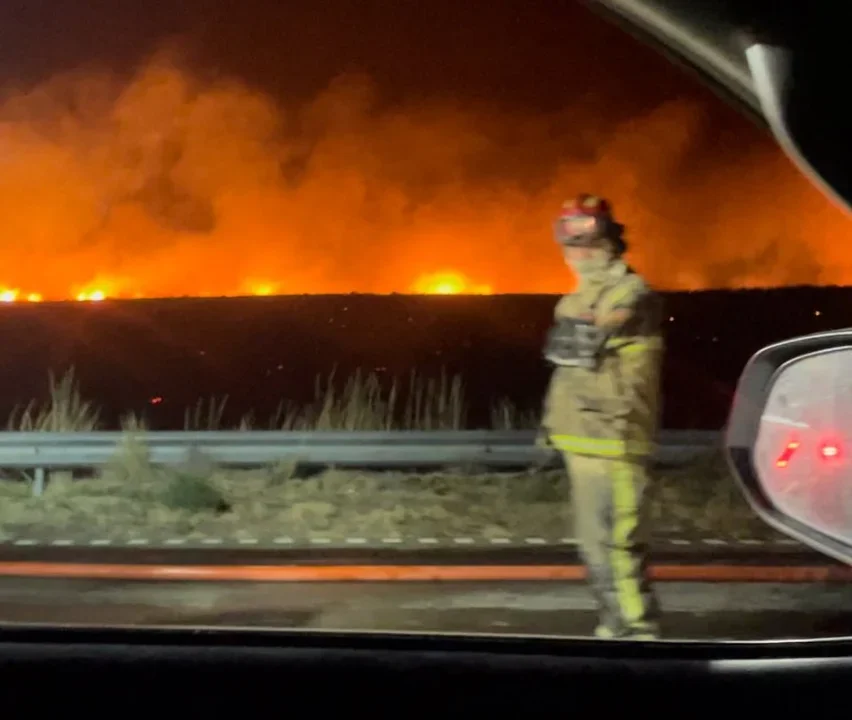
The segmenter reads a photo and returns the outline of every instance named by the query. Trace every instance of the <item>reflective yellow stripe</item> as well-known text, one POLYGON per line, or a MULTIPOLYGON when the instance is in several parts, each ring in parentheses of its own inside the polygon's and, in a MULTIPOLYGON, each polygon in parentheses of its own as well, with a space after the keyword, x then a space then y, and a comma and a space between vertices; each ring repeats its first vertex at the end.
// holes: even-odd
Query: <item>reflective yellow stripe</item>
POLYGON ((605 343, 606 349, 614 349, 627 351, 631 352, 635 351, 656 350, 662 349, 663 343, 661 338, 649 337, 610 337, 605 343))
POLYGON ((595 629, 594 633, 595 637, 602 639, 611 639, 615 638, 615 634, 613 630, 603 625, 598 625, 595 629))
POLYGON ((630 354, 636 354, 647 351, 652 350, 647 345, 643 344, 632 344, 630 345, 622 346, 617 348, 613 348, 621 355, 630 354))
POLYGON ((627 455, 642 456, 651 454, 654 450, 654 443, 641 440, 626 440, 602 438, 594 438, 561 434, 551 436, 552 445, 559 451, 579 454, 613 458, 623 457, 627 455))
POLYGON ((641 571, 636 560, 629 552, 630 539, 638 524, 638 515, 639 511, 635 485, 634 468, 629 462, 614 461, 612 468, 612 497, 613 521, 611 551, 611 563, 616 594, 624 622, 629 628, 635 628, 645 621, 645 609, 638 575, 641 571))

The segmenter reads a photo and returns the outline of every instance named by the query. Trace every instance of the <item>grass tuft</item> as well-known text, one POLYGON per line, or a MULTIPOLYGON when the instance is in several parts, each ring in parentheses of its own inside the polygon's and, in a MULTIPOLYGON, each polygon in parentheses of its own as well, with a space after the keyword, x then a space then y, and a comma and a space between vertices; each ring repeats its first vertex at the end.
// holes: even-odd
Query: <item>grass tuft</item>
POLYGON ((159 499, 166 508, 193 514, 212 512, 218 514, 228 512, 231 508, 224 495, 208 478, 179 473, 174 473, 167 481, 159 499))
POLYGON ((92 403, 83 399, 75 378, 74 368, 70 368, 58 381, 52 372, 49 374, 48 403, 42 406, 33 400, 23 408, 14 408, 7 422, 7 429, 28 432, 83 432, 92 431, 98 428, 99 412, 92 403))

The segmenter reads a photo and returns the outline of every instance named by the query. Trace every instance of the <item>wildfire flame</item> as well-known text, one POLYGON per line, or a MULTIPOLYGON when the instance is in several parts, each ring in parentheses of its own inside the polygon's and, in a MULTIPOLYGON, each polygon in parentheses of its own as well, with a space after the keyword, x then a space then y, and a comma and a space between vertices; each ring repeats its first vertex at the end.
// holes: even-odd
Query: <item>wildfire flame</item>
POLYGON ((99 290, 92 290, 94 291, 83 292, 79 293, 75 298, 79 301, 87 301, 96 302, 103 301, 106 297, 105 291, 99 290))
POLYGON ((411 287, 411 291, 416 294, 441 295, 473 294, 484 295, 492 294, 492 288, 487 285, 474 284, 460 272, 445 271, 421 276, 411 287))
POLYGON ((168 55, 158 54, 130 79, 84 69, 51 78, 37 87, 0 96, 0 145, 4 153, 0 180, 0 262, 5 274, 0 303, 76 300, 93 303, 109 298, 408 292, 448 295, 502 292, 562 293, 574 283, 549 232, 554 213, 567 195, 586 190, 607 194, 626 228, 630 263, 660 290, 852 283, 852 255, 848 219, 811 187, 770 140, 745 122, 725 137, 737 138, 727 154, 718 152, 717 135, 706 130, 722 117, 719 107, 696 100, 673 100, 631 117, 590 116, 578 107, 553 115, 431 100, 415 104, 383 104, 369 77, 342 75, 314 98, 282 104, 233 77, 212 83, 168 55), (576 127, 595 128, 582 152, 576 150, 576 127))
MULTIPOLYGON (((0 291, 0 302, 9 303, 14 303, 20 301, 20 291, 17 289, 5 289, 0 291)), ((38 293, 30 293, 26 295, 26 302, 42 302, 42 296, 38 293)))
MULTIPOLYGON (((463 273, 455 271, 444 271, 420 276, 411 286, 408 291, 414 294, 433 295, 458 295, 462 294, 489 295, 493 293, 493 288, 486 284, 475 283, 463 273)), ((243 284, 242 288, 228 293, 220 293, 220 297, 237 297, 249 295, 258 296, 271 296, 283 294, 279 283, 265 281, 251 281, 243 284)), ((80 290, 72 297, 79 302, 99 302, 109 298, 120 299, 140 299, 148 296, 140 292, 127 293, 119 291, 108 292, 102 288, 80 290)), ((15 303, 24 300, 31 303, 42 302, 45 297, 40 293, 32 292, 22 296, 19 289, 2 289, 0 293, 0 303, 15 303)), ((196 295, 202 297, 214 297, 216 293, 202 292, 196 295)), ((54 300, 64 300, 73 299, 59 297, 54 300)))
POLYGON ((257 296, 268 296, 280 294, 280 288, 278 284, 273 282, 259 281, 253 281, 246 284, 249 294, 257 296))

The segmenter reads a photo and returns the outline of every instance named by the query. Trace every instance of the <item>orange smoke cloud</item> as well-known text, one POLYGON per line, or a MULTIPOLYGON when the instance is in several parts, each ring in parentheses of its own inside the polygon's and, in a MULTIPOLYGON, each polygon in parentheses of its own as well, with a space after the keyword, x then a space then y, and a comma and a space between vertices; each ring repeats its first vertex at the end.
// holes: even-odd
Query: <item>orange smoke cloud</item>
POLYGON ((763 286, 797 283, 840 284, 852 281, 852 256, 844 239, 850 233, 844 216, 812 189, 773 145, 758 135, 748 155, 729 153, 705 139, 704 108, 674 101, 646 116, 600 131, 579 105, 560 115, 510 113, 497 108, 432 101, 387 108, 369 80, 361 76, 342 76, 309 103, 284 107, 235 79, 207 80, 167 55, 158 55, 128 81, 81 71, 58 77, 24 94, 7 95, 0 106, 0 297, 5 300, 345 292, 561 292, 572 282, 549 232, 554 209, 565 196, 583 189, 608 194, 628 231, 632 262, 662 289, 763 286))

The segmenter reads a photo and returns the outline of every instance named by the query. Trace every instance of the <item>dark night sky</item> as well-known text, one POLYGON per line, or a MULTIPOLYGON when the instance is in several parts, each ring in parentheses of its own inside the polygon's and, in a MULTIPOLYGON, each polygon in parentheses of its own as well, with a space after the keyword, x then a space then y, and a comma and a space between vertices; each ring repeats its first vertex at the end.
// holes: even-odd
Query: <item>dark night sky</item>
POLYGON ((573 1, 497 0, 486 4, 448 0, 325 0, 321 2, 258 0, 183 0, 163 9, 146 0, 123 0, 78 2, 4 2, 0 11, 0 76, 4 82, 34 83, 62 70, 91 63, 126 69, 143 60, 164 41, 175 41, 192 52, 199 66, 236 74, 283 99, 311 97, 342 71, 357 70, 371 75, 389 101, 424 94, 504 102, 509 105, 555 110, 592 95, 601 106, 619 117, 642 112, 674 96, 709 97, 695 81, 573 1))

